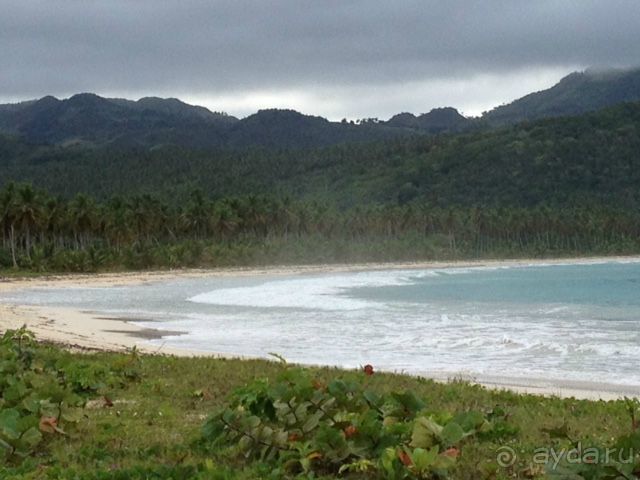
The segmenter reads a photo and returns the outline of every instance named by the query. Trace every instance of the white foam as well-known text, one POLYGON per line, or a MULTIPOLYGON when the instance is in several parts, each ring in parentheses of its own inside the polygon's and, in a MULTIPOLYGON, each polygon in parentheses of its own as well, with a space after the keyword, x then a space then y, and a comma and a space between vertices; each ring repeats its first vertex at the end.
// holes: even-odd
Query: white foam
MULTIPOLYGON (((525 298, 483 302, 472 300, 440 299, 436 294, 427 305, 418 288, 428 289, 440 282, 454 289, 458 280, 467 287, 495 278, 500 273, 480 274, 481 270, 497 270, 493 267, 385 271, 289 277, 238 279, 232 281, 192 280, 168 286, 161 284, 128 287, 126 301, 120 304, 117 293, 110 302, 99 295, 78 290, 67 296, 70 304, 79 301, 90 310, 155 321, 135 322, 146 327, 186 333, 151 341, 158 345, 240 355, 263 356, 275 351, 293 362, 325 364, 353 367, 367 363, 386 369, 420 373, 438 371, 456 374, 462 371, 513 378, 539 378, 565 380, 604 380, 640 387, 640 373, 637 368, 637 359, 640 355, 640 307, 637 303, 604 305, 557 300, 547 303, 525 298), (357 291, 353 288, 421 285, 409 289, 412 295, 393 292, 357 291), (473 274, 473 278, 456 278, 447 276, 473 274)), ((32 293, 33 301, 47 303, 66 296, 41 291, 32 293)), ((526 279, 528 272, 519 270, 504 277, 514 280, 526 279)), ((567 282, 578 282, 567 269, 557 269, 560 281, 567 272, 567 282)), ((517 265, 509 268, 526 270, 527 266, 517 265)))
POLYGON ((365 272, 347 275, 323 276, 270 281, 256 286, 217 289, 191 297, 188 301, 207 304, 230 306, 285 308, 298 308, 320 310, 355 310, 376 307, 384 307, 383 303, 372 301, 350 298, 343 294, 346 289, 362 287, 373 287, 403 285, 410 281, 406 271, 392 271, 390 272, 365 272))

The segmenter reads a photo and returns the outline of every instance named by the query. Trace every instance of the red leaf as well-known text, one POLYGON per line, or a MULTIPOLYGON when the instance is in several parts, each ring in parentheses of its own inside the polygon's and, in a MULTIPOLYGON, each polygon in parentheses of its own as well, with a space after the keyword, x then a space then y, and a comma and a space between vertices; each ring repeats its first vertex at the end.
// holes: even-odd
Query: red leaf
POLYGON ((49 417, 43 416, 40 420, 39 424, 39 428, 41 432, 53 434, 58 430, 57 425, 57 421, 56 417, 49 417))
POLYGON ((402 463, 406 466, 411 466, 413 463, 411 458, 407 452, 403 450, 398 450, 398 457, 402 463))
POLYGON ((459 457, 460 453, 460 450, 454 447, 451 447, 443 452, 442 455, 450 457, 455 458, 459 457))
POLYGON ((348 439, 356 435, 358 432, 357 428, 353 425, 348 425, 344 430, 345 437, 348 439))

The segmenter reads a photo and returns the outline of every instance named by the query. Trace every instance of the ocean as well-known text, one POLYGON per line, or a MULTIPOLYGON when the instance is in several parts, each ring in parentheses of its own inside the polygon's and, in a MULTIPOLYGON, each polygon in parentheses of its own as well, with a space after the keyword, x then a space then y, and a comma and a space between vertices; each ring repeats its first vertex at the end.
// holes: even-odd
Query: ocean
POLYGON ((267 357, 274 352, 292 362, 353 367, 370 364, 378 369, 445 378, 460 376, 478 380, 503 378, 513 381, 590 382, 640 388, 640 263, 634 262, 563 264, 409 270, 384 270, 322 274, 187 278, 128 286, 26 289, 10 291, 0 295, 2 301, 24 304, 68 307, 131 320, 144 327, 183 333, 169 335, 150 342, 177 348, 234 355, 267 357))

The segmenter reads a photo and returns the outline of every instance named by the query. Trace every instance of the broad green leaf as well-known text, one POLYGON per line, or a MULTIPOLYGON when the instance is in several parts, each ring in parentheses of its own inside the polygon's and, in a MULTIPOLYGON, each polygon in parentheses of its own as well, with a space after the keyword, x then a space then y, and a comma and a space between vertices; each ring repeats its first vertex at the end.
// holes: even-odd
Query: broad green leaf
POLYGON ((294 409, 295 416, 298 420, 305 418, 307 413, 308 407, 312 404, 309 402, 302 402, 294 409))
POLYGON ((436 461, 438 456, 438 448, 439 447, 435 446, 428 450, 421 448, 416 448, 411 454, 411 459, 413 463, 416 470, 420 472, 427 472, 436 461))
POLYGON ((261 423, 261 419, 257 416, 251 416, 246 419, 246 425, 250 428, 257 428, 261 423))
POLYGON ((8 388, 3 391, 2 395, 7 403, 14 404, 18 403, 21 399, 25 397, 29 391, 26 385, 21 381, 17 381, 12 385, 8 388))
POLYGON ((479 430, 486 422, 484 415, 476 411, 470 411, 459 414, 454 417, 454 421, 459 425, 460 425, 465 432, 470 432, 474 430, 479 430))
POLYGON ((0 432, 7 438, 11 440, 19 438, 20 434, 19 430, 18 425, 20 419, 20 415, 18 411, 14 409, 6 409, 1 411, 0 412, 0 432))
POLYGON ((0 439, 0 451, 4 450, 10 452, 13 450, 13 447, 8 443, 1 438, 0 439))
POLYGON ((443 429, 444 428, 429 418, 425 417, 420 417, 415 420, 412 434, 411 443, 412 447, 425 448, 429 448, 433 445, 434 441, 433 442, 434 437, 439 437, 443 429))
POLYGON ((253 441, 249 436, 243 435, 240 439, 238 443, 239 448, 243 451, 245 451, 251 448, 254 442, 253 441))
POLYGON ((363 396, 368 403, 373 406, 379 409, 382 405, 382 397, 375 392, 374 392, 370 390, 366 390, 365 392, 364 390, 363 396))
POLYGON ((302 427, 303 433, 307 433, 315 429, 319 424, 324 415, 323 411, 318 411, 313 414, 309 416, 305 422, 302 427))
POLYGON ((40 432, 35 428, 33 427, 29 429, 21 436, 20 441, 21 446, 26 449, 31 450, 35 448, 42 440, 42 436, 40 432))
POLYGON ((449 446, 454 445, 461 441, 464 437, 465 433, 461 426, 454 422, 450 422, 443 428, 440 434, 440 437, 445 446, 449 446))
POLYGON ((416 397, 413 392, 408 391, 403 393, 398 393, 396 392, 392 393, 392 397, 403 407, 412 414, 415 414, 424 408, 426 405, 423 401, 416 397))
POLYGON ((33 395, 31 395, 23 400, 22 403, 22 407, 26 410, 32 413, 39 413, 41 407, 41 403, 38 398, 37 398, 33 395))

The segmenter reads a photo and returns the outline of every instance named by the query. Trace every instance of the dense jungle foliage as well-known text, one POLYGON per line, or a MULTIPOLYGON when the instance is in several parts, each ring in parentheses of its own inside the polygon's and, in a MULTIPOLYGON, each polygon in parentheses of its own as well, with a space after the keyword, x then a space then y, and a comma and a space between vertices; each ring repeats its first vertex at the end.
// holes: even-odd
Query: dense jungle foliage
POLYGON ((118 196, 101 203, 81 193, 69 202, 57 199, 26 184, 9 184, 0 193, 0 228, 3 234, 0 249, 0 267, 41 271, 93 271, 118 268, 143 269, 152 267, 215 266, 267 264, 471 258, 495 256, 605 254, 634 253, 640 251, 640 212, 601 207, 595 208, 576 207, 559 209, 545 207, 521 208, 434 207, 418 202, 396 205, 371 206, 340 210, 313 202, 307 203, 253 196, 224 198, 212 201, 196 189, 186 204, 174 207, 146 195, 124 199, 118 196))
POLYGON ((348 145, 317 150, 273 150, 197 151, 172 148, 151 151, 70 149, 31 146, 7 137, 0 148, 3 188, 0 192, 1 266, 27 269, 88 271, 109 268, 135 268, 307 262, 402 260, 534 255, 638 253, 640 238, 640 104, 627 104, 579 117, 549 120, 493 131, 427 138, 422 137, 363 145, 348 145))
POLYGON ((590 202, 634 209, 640 206, 640 103, 622 105, 583 116, 540 121, 502 129, 465 134, 412 138, 365 144, 352 144, 312 150, 269 149, 195 150, 167 147, 149 150, 126 150, 49 147, 29 145, 10 137, 0 138, 0 184, 15 181, 28 182, 68 199, 81 192, 102 200, 118 195, 149 194, 174 204, 186 202, 192 191, 198 188, 214 199, 234 195, 288 196, 296 200, 316 200, 343 208, 359 205, 401 203, 417 200, 442 207, 464 206, 528 207, 546 204, 560 206, 590 202))

